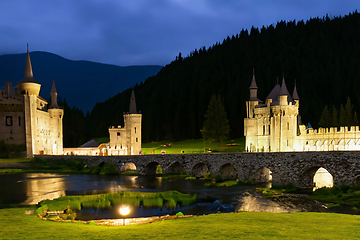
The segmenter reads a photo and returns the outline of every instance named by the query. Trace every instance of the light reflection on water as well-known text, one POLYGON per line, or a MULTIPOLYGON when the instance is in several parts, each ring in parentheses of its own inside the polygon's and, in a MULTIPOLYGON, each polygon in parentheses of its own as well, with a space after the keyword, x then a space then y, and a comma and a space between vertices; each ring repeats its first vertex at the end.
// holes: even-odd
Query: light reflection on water
MULTIPOLYGON (((24 173, 16 174, 1 174, 0 177, 0 204, 35 204, 44 199, 53 199, 61 196, 70 195, 78 195, 108 193, 112 193, 126 190, 133 191, 156 192, 174 190, 184 193, 197 194, 198 203, 193 206, 182 206, 181 210, 185 214, 201 214, 220 211, 234 211, 234 205, 238 203, 238 199, 244 191, 251 191, 255 188, 252 186, 221 187, 215 188, 205 186, 205 181, 199 180, 169 179, 164 179, 153 176, 121 176, 123 175, 108 176, 77 174, 24 173)), ((176 213, 180 209, 147 209, 138 207, 137 211, 132 213, 135 217, 154 215, 163 215, 176 213)), ((104 212, 104 216, 114 217, 113 210, 105 209, 96 211, 104 212)))

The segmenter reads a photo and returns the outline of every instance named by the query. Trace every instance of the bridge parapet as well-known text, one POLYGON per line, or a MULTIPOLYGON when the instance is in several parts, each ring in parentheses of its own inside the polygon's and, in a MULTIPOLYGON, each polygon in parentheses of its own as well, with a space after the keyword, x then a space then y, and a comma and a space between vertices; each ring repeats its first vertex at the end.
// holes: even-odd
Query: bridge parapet
POLYGON ((36 156, 38 157, 54 159, 82 159, 84 163, 90 167, 108 162, 112 162, 120 169, 127 163, 133 163, 139 173, 144 175, 155 174, 156 166, 160 165, 165 173, 179 173, 184 171, 191 176, 203 176, 206 172, 214 176, 220 174, 224 179, 231 178, 236 178, 240 181, 247 181, 253 179, 259 169, 266 168, 272 172, 272 181, 274 185, 283 185, 292 184, 299 187, 312 187, 314 174, 321 167, 325 168, 333 177, 334 181, 334 185, 348 184, 352 184, 360 182, 360 151, 333 151, 331 152, 286 152, 264 153, 237 153, 175 154, 153 155, 113 156, 36 156))

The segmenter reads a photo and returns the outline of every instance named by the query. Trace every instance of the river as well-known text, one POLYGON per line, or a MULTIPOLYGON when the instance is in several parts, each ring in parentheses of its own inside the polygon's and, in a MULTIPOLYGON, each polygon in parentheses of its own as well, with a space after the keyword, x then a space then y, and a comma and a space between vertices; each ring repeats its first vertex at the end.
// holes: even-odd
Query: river
MULTIPOLYGON (((145 217, 170 214, 175 214, 180 211, 185 214, 198 215, 220 212, 232 212, 240 210, 249 211, 284 212, 307 211, 307 208, 313 211, 323 211, 321 204, 314 209, 308 206, 305 207, 289 206, 288 202, 284 203, 278 203, 262 198, 261 195, 255 192, 256 186, 211 187, 207 187, 204 180, 164 179, 154 176, 95 175, 79 174, 26 173, 19 173, 15 174, 0 174, 0 193, 0 204, 13 204, 28 205, 35 204, 44 199, 53 199, 61 196, 94 194, 105 193, 112 193, 122 191, 133 191, 156 192, 175 190, 184 193, 197 194, 197 203, 191 206, 180 206, 176 209, 158 208, 149 209, 140 207, 133 208, 130 217, 145 217)), ((87 209, 79 211, 77 219, 84 219, 119 218, 118 212, 114 207, 107 209, 87 209)))

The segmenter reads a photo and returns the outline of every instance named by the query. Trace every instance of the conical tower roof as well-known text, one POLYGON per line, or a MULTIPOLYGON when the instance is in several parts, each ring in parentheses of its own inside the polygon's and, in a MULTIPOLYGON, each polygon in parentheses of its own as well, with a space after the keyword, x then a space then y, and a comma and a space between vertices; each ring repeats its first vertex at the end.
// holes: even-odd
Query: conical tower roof
POLYGON ((132 89, 132 91, 130 101, 129 113, 132 114, 137 114, 136 103, 134 91, 134 89, 132 89))
POLYGON ((254 68, 253 70, 253 76, 251 84, 249 88, 250 89, 258 89, 255 78, 254 68))
POLYGON ((52 90, 51 88, 51 93, 57 93, 54 79, 53 78, 52 90))
POLYGON ((297 92, 296 83, 295 84, 295 85, 292 96, 293 100, 299 100, 299 97, 297 92))
POLYGON ((286 86, 285 80, 284 77, 283 78, 280 90, 279 96, 287 95, 288 96, 287 100, 288 98, 288 102, 293 102, 293 100, 286 86))
POLYGON ((29 51, 27 48, 27 53, 25 67, 24 78, 18 83, 35 83, 40 84, 34 79, 33 74, 32 67, 30 57, 29 51))

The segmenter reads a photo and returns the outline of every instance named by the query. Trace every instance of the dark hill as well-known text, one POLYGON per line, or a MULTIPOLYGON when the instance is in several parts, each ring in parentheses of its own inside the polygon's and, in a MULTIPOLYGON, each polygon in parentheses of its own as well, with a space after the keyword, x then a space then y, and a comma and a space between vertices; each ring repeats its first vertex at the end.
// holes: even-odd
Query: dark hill
MULTIPOLYGON (((309 122, 316 127, 325 104, 330 106, 344 104, 349 96, 357 111, 360 103, 360 14, 355 12, 343 17, 325 18, 316 18, 305 21, 278 22, 275 26, 271 25, 260 29, 242 30, 239 34, 229 37, 207 49, 203 47, 190 53, 186 58, 178 57, 173 62, 161 69, 157 75, 149 78, 142 84, 136 86, 135 91, 138 109, 142 109, 143 117, 143 142, 154 141, 167 138, 171 140, 182 139, 201 138, 200 131, 203 124, 205 112, 211 95, 219 92, 223 97, 231 129, 231 137, 243 137, 243 121, 245 114, 245 102, 249 97, 249 88, 252 77, 252 69, 255 68, 258 91, 258 97, 263 100, 275 85, 277 77, 281 79, 284 74, 288 89, 292 94, 295 78, 300 99, 300 112, 303 122, 309 122)), ((120 124, 122 111, 127 111, 130 94, 130 90, 126 90, 102 103, 97 104, 92 111, 87 121, 91 128, 90 136, 107 136, 107 126, 120 124), (111 113, 110 109, 119 109, 116 113, 111 113)))
MULTIPOLYGON (((46 99, 49 99, 52 81, 54 77, 58 93, 61 98, 65 98, 70 106, 76 106, 86 112, 91 110, 96 102, 101 102, 118 93, 144 80, 150 76, 155 75, 163 66, 133 66, 123 67, 86 61, 72 61, 51 53, 43 52, 31 52, 30 55, 35 79, 42 84, 40 95, 46 99)), ((5 81, 11 81, 15 86, 23 77, 25 65, 26 54, 14 54, 12 55, 4 55, 0 56, 0 86, 4 86, 5 81)))

